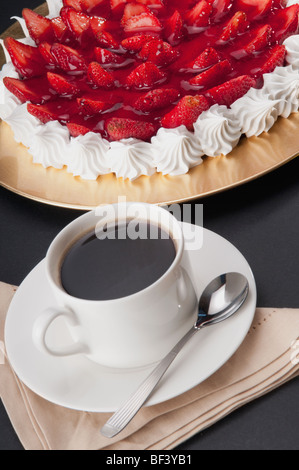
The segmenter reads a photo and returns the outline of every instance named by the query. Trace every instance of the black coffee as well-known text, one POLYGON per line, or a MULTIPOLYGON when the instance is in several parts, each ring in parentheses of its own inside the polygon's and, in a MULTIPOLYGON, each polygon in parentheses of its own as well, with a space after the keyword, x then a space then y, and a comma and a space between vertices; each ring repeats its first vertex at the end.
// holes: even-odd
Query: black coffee
POLYGON ((103 233, 96 236, 95 232, 89 233, 76 242, 68 252, 62 264, 61 271, 61 279, 62 285, 66 292, 75 297, 90 300, 108 300, 120 298, 133 294, 151 285, 165 273, 176 257, 176 250, 173 240, 160 228, 138 222, 133 231, 138 235, 136 239, 130 238, 129 223, 121 224, 113 228, 113 235, 108 231, 103 239, 98 239, 103 233))

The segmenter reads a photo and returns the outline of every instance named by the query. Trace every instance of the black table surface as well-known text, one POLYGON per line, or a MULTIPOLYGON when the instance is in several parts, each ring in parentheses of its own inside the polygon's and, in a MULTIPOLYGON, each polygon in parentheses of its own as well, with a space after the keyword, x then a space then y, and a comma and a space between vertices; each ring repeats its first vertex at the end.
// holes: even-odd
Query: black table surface
MULTIPOLYGON (((236 246, 244 254, 252 269, 256 280, 258 292, 258 307, 299 308, 299 248, 299 159, 295 159, 279 169, 255 181, 223 193, 193 202, 203 204, 204 216, 204 227, 220 234, 236 246)), ((298 396, 299 390, 299 379, 295 379, 282 387, 242 407, 208 429, 198 434, 178 447, 176 451, 197 450, 299 450, 298 432, 299 416, 298 396)), ((63 227, 81 214, 81 212, 44 205, 18 196, 0 187, 0 281, 19 285, 32 269, 44 258, 50 242, 63 227)), ((23 449, 0 400, 0 450, 21 450, 23 449)), ((0 29, 4 32, 11 24, 11 16, 20 15, 23 7, 34 8, 40 4, 39 0, 12 0, 1 3, 0 29)))

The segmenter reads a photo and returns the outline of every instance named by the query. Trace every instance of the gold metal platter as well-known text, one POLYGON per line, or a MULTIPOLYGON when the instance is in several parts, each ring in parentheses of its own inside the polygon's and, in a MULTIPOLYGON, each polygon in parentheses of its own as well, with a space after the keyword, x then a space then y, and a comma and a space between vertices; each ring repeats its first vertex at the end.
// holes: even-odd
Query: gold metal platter
MULTIPOLYGON (((263 133, 260 137, 242 138, 239 144, 229 155, 212 158, 205 158, 202 164, 190 170, 188 174, 176 177, 164 176, 157 173, 150 177, 143 176, 132 182, 118 178, 111 174, 99 177, 96 181, 87 181, 67 173, 66 169, 58 170, 51 168, 45 169, 41 165, 32 163, 32 157, 24 146, 15 142, 10 127, 4 122, 0 122, 0 185, 22 196, 47 204, 81 210, 91 210, 100 204, 116 202, 120 196, 124 196, 129 200, 140 201, 161 205, 194 200, 224 191, 248 182, 278 168, 292 159, 299 155, 299 113, 294 113, 287 119, 280 118, 268 133, 263 133)), ((0 37, 12 36, 17 37, 23 36, 17 23, 15 24, 0 37)), ((43 15, 47 14, 47 5, 43 5, 36 10, 43 15)), ((0 66, 5 62, 3 53, 0 57, 0 66)))

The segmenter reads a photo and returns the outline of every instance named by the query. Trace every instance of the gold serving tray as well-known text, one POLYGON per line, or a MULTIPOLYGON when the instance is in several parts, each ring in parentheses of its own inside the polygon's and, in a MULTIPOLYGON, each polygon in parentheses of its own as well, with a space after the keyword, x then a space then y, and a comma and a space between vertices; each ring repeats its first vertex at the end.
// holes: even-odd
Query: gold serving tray
MULTIPOLYGON (((58 170, 51 168, 45 169, 41 165, 32 163, 32 157, 24 146, 15 142, 10 127, 4 122, 0 122, 0 185, 22 196, 47 204, 81 210, 91 210, 100 204, 117 202, 119 197, 125 197, 132 201, 140 201, 161 205, 194 200, 224 191, 248 182, 278 168, 292 159, 299 155, 299 113, 294 113, 287 119, 280 118, 268 133, 263 133, 260 137, 242 138, 238 146, 229 155, 212 158, 205 158, 202 164, 190 170, 188 174, 176 177, 164 176, 157 173, 150 177, 143 176, 132 182, 118 178, 112 174, 99 177, 96 181, 87 181, 67 173, 66 169, 58 170)), ((17 22, 0 37, 12 36, 17 38, 23 36, 17 22)), ((47 7, 45 3, 36 10, 43 15, 47 14, 47 7)), ((4 53, 0 57, 0 66, 5 62, 4 53)))

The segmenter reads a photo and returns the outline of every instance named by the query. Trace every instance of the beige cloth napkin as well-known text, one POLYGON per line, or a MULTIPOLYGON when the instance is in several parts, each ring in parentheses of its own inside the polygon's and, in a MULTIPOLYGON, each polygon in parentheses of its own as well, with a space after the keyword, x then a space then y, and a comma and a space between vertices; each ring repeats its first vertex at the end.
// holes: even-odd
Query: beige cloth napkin
MULTIPOLYGON (((297 376, 299 372, 299 309, 264 309, 258 308, 252 326, 240 348, 225 365, 206 381, 180 396, 163 403, 142 409, 126 429, 112 440, 103 437, 99 431, 110 415, 106 413, 89 413, 66 409, 51 403, 38 396, 26 387, 18 378, 10 366, 4 351, 0 351, 0 396, 16 432, 25 450, 170 450, 200 431, 210 426, 243 405, 265 394, 297 376)), ((0 345, 3 345, 5 317, 16 288, 0 282, 0 345)))

